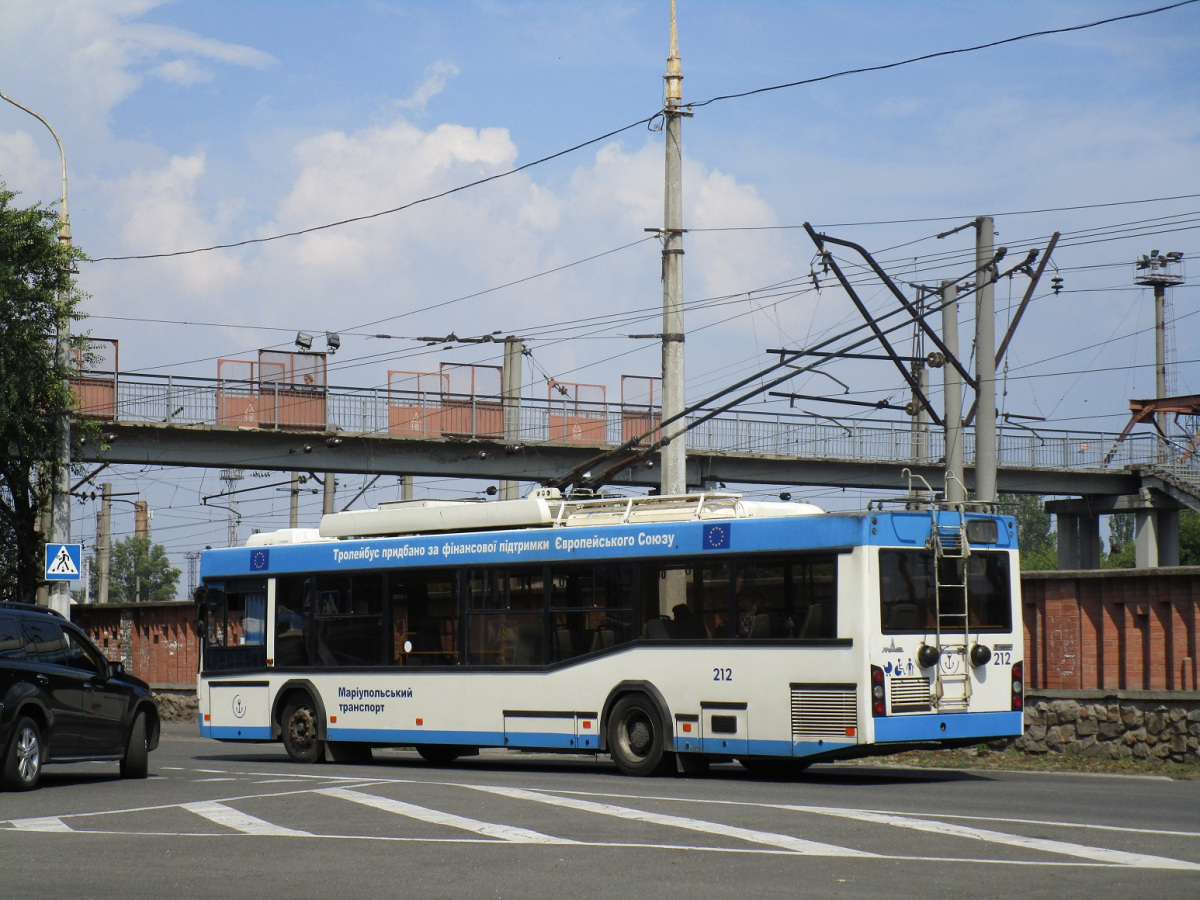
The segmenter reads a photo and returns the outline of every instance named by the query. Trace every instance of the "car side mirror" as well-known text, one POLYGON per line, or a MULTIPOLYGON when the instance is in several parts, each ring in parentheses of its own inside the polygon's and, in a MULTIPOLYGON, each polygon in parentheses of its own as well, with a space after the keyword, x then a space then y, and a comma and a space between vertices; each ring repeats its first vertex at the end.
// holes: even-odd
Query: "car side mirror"
POLYGON ((122 661, 108 661, 108 678, 122 677, 126 674, 126 670, 122 661))

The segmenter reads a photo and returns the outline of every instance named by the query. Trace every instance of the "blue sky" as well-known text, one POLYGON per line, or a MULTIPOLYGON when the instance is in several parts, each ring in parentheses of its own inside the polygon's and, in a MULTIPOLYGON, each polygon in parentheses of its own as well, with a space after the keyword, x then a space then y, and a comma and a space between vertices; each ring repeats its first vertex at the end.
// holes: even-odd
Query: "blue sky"
MULTIPOLYGON (((969 232, 939 242, 931 236, 978 214, 996 215, 997 241, 1017 254, 1063 231, 1054 261, 1066 282, 1061 296, 1041 289, 1013 343, 1002 410, 1046 417, 1057 427, 1120 430, 1129 398, 1153 395, 1153 315, 1148 292, 1132 285, 1132 259, 1153 249, 1200 252, 1194 224, 1200 204, 1200 3, 1140 18, 697 107, 684 124, 688 396, 695 400, 766 365, 768 347, 795 346, 856 320, 847 299, 834 288, 764 298, 764 286, 806 281, 815 248, 798 226, 807 220, 877 252, 898 279, 929 283, 961 273, 971 253, 969 232)), ((293 2, 8 0, 0 10, 0 90, 49 119, 66 146, 74 240, 94 258, 154 254, 258 238, 386 210, 540 159, 651 116, 661 107, 669 2, 293 2)), ((290 348, 296 329, 343 334, 330 382, 363 387, 386 383, 387 369, 434 370, 441 359, 496 364, 494 347, 427 351, 415 342, 369 336, 499 332, 532 335, 527 394, 544 396, 544 375, 617 388, 621 374, 656 375, 659 348, 623 335, 657 331, 659 248, 642 230, 662 223, 662 135, 639 126, 539 167, 398 213, 298 238, 165 259, 93 262, 80 270, 93 336, 119 339, 123 371, 215 376, 217 358, 246 358, 262 347, 290 348), (600 313, 628 314, 607 330, 568 324, 600 313)), ((774 3, 678 1, 685 103, 1152 9, 1154 0, 774 3)), ((117 472, 119 488, 154 493, 155 535, 175 556, 224 536, 224 516, 198 503, 221 486, 213 472, 117 472)), ((15 107, 0 103, 0 178, 27 203, 59 197, 57 150, 41 125, 15 107)), ((1200 393, 1200 343, 1193 284, 1174 290, 1174 393, 1200 393)), ((895 371, 844 364, 831 370, 863 400, 906 399, 895 371)), ((243 502, 244 529, 286 525, 286 496, 243 502)), ((1025 284, 996 286, 1001 331, 1025 284)), ((882 288, 863 288, 873 310, 890 308, 882 288)), ((93 513, 81 507, 75 529, 88 541, 93 513)), ((819 377, 790 387, 814 394, 833 383, 819 377)))

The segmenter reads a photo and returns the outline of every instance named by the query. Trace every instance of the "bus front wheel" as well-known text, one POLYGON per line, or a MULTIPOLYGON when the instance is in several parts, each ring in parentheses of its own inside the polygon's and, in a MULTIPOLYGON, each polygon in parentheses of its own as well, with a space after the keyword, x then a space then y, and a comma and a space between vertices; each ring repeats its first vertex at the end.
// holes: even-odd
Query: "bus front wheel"
POLYGON ((666 750, 666 733, 661 717, 655 705, 646 695, 637 693, 624 696, 615 703, 609 716, 607 731, 608 750, 619 770, 626 775, 641 776, 661 774, 674 767, 674 755, 666 750))
POLYGON ((285 707, 281 723, 282 741, 285 749, 291 759, 297 762, 312 763, 324 759, 324 743, 319 736, 319 714, 313 701, 307 697, 291 700, 285 707))

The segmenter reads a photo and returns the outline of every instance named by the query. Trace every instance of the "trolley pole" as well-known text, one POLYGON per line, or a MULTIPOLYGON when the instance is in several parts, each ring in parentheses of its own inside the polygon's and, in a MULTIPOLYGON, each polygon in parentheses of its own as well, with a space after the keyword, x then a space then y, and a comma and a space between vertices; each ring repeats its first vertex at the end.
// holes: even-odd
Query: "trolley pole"
MULTIPOLYGON (((685 409, 683 292, 682 273, 683 245, 681 121, 684 114, 681 98, 681 63, 678 51, 675 3, 671 1, 670 45, 665 82, 664 125, 665 139, 665 177, 662 273, 663 283, 662 386, 662 413, 664 421, 681 416, 685 409)), ((663 437, 666 441, 661 452, 661 491, 663 495, 685 493, 687 489, 686 450, 682 431, 685 423, 682 418, 664 428, 663 437)))

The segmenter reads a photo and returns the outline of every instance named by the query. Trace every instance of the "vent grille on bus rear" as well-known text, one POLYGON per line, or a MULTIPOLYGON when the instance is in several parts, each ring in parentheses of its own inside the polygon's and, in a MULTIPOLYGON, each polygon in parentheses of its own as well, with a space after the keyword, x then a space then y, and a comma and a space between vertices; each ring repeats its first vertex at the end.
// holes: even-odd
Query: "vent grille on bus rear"
POLYGON ((891 711, 896 712, 906 712, 929 711, 931 706, 930 681, 924 677, 895 677, 890 680, 891 698, 891 711))
POLYGON ((853 686, 830 688, 815 686, 793 687, 791 694, 792 740, 801 740, 814 738, 854 740, 857 732, 857 693, 853 686))

